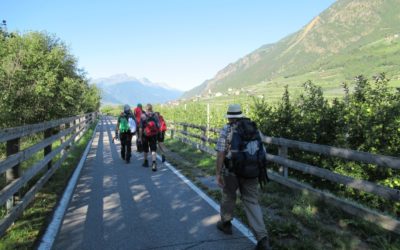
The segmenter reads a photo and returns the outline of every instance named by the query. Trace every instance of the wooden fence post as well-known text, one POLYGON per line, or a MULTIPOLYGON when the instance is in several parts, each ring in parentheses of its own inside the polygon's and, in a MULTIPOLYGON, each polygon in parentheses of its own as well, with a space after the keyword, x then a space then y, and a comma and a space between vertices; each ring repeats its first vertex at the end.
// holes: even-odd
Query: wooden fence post
MULTIPOLYGON (((75 120, 71 121, 69 124, 69 128, 73 127, 75 124, 75 120)), ((73 130, 67 135, 68 137, 73 136, 74 132, 74 130, 73 130)), ((70 143, 67 148, 69 149, 71 144, 72 143, 70 143)))
MULTIPOLYGON (((68 128, 68 126, 69 124, 64 123, 60 125, 59 133, 60 132, 61 132, 67 128, 68 128)), ((60 141, 62 145, 66 140, 66 136, 64 136, 60 138, 60 141)), ((64 155, 66 150, 68 149, 68 147, 64 147, 66 148, 61 151, 61 155, 64 155)))
POLYGON ((76 128, 75 133, 78 133, 79 132, 80 124, 79 126, 80 117, 74 120, 74 125, 78 125, 76 128))
MULTIPOLYGON (((18 138, 7 141, 6 146, 6 153, 7 157, 14 154, 19 152, 20 146, 20 138, 18 138)), ((6 182, 7 184, 12 182, 20 177, 20 164, 18 164, 6 171, 6 182)), ((18 194, 16 194, 8 200, 6 204, 6 208, 8 212, 11 210, 15 203, 15 198, 18 198, 18 194)))
MULTIPOLYGON (((44 131, 44 139, 51 137, 53 134, 53 128, 49 128, 44 131)), ((52 150, 52 144, 49 145, 44 148, 44 157, 46 157, 46 155, 50 154, 52 150)), ((47 165, 48 169, 50 169, 52 165, 52 161, 51 159, 47 165)))
POLYGON ((172 124, 170 131, 170 136, 172 140, 174 137, 175 125, 176 125, 173 121, 172 124))
POLYGON ((76 142, 77 141, 80 139, 81 133, 83 126, 83 124, 82 124, 84 120, 82 119, 84 119, 82 115, 81 118, 80 116, 78 123, 79 121, 79 129, 78 134, 76 138, 76 142))
POLYGON ((74 142, 77 142, 79 139, 79 132, 81 128, 81 117, 77 118, 79 119, 74 120, 74 125, 78 125, 75 132, 76 136, 74 139, 74 142))
POLYGON ((87 119, 87 115, 85 115, 81 118, 82 120, 80 121, 83 121, 83 125, 81 125, 81 131, 79 135, 79 139, 78 140, 82 137, 85 129, 84 129, 87 124, 88 120, 87 119))
MULTIPOLYGON (((188 127, 186 123, 184 124, 183 125, 183 129, 184 133, 188 133, 187 132, 187 127, 188 127)), ((187 136, 186 134, 184 135, 187 136)))
MULTIPOLYGON (((288 154, 288 148, 285 146, 279 146, 278 149, 278 155, 284 158, 287 158, 288 154)), ((284 166, 280 166, 279 169, 279 173, 286 178, 288 177, 288 168, 284 166)))
POLYGON ((205 146, 206 146, 208 137, 207 136, 208 132, 207 134, 207 129, 206 127, 203 131, 202 129, 202 135, 205 140, 202 140, 202 145, 205 146))
POLYGON ((207 122, 206 131, 205 135, 208 140, 210 134, 210 132, 209 134, 210 124, 210 105, 211 104, 207 103, 207 122))

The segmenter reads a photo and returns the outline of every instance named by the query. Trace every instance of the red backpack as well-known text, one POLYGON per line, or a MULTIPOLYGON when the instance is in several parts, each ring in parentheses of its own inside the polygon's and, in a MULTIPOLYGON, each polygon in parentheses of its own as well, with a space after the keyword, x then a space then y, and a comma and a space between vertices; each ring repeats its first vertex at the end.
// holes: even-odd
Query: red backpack
POLYGON ((159 115, 160 129, 161 132, 163 132, 167 130, 167 128, 164 118, 163 120, 163 116, 159 115))
POLYGON ((134 110, 134 114, 136 119, 137 124, 141 123, 140 122, 141 117, 142 113, 142 109, 138 107, 137 106, 134 110))
POLYGON ((149 137, 157 135, 159 131, 159 129, 156 118, 155 119, 155 114, 147 115, 146 113, 146 118, 145 122, 144 131, 145 136, 149 137))

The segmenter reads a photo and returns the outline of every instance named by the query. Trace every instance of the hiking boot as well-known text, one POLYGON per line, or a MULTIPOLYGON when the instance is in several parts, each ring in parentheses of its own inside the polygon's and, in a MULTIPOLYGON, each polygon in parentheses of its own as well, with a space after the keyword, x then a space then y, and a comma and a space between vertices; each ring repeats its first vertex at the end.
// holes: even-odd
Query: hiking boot
POLYGON ((217 223, 217 228, 221 231, 226 234, 232 235, 233 234, 232 229, 232 225, 230 221, 225 222, 219 221, 217 223))
POLYGON ((162 158, 162 163, 164 163, 166 159, 165 160, 165 155, 163 153, 162 158))
POLYGON ((125 155, 121 153, 121 157, 124 161, 125 159, 125 155))
POLYGON ((258 242, 256 246, 255 250, 270 250, 271 248, 269 244, 269 241, 267 236, 263 238, 259 241, 258 242))
POLYGON ((152 171, 157 171, 157 166, 155 162, 153 162, 152 165, 152 171))
POLYGON ((145 160, 143 164, 141 165, 144 167, 149 167, 148 160, 145 160))

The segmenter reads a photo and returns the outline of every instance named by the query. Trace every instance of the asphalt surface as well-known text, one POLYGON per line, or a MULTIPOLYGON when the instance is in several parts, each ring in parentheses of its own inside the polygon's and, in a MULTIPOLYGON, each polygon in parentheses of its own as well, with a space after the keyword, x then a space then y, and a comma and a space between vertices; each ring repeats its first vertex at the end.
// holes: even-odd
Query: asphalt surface
POLYGON ((51 249, 178 249, 254 249, 254 244, 235 227, 232 235, 225 235, 216 228, 216 222, 220 219, 217 211, 195 192, 181 179, 168 168, 158 161, 158 172, 152 172, 150 168, 142 168, 143 154, 134 153, 130 163, 125 163, 120 157, 119 141, 112 142, 116 121, 109 118, 103 118, 100 123, 74 192, 64 217, 62 225, 51 249))

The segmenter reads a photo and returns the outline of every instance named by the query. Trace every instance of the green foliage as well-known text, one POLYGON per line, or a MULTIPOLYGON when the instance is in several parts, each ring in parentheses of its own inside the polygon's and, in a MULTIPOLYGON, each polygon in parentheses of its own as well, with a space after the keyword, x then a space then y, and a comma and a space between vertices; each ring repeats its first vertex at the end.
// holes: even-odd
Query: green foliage
MULTIPOLYGON (((389 80, 384 73, 377 75, 370 81, 361 75, 354 78, 354 90, 350 90, 347 83, 343 83, 344 98, 336 98, 329 100, 325 97, 321 87, 316 85, 309 80, 302 85, 303 91, 292 101, 288 86, 285 87, 281 100, 275 105, 270 104, 266 99, 254 98, 250 106, 246 102, 241 103, 245 113, 257 123, 260 130, 266 135, 346 148, 378 154, 396 156, 400 155, 400 94, 399 90, 389 85, 389 80)), ((364 164, 293 150, 289 150, 289 158, 298 161, 321 167, 346 176, 366 180, 400 190, 400 171, 368 164, 364 164)), ((373 195, 356 190, 296 171, 290 171, 290 175, 321 189, 327 189, 343 197, 350 198, 369 206, 388 213, 394 216, 400 216, 400 203, 386 200, 373 195)), ((162 107, 164 115, 168 120, 182 121, 202 125, 207 125, 206 104, 186 104, 186 111, 182 106, 172 107, 162 107)), ((226 122, 224 117, 226 106, 209 105, 213 115, 210 122, 211 127, 220 127, 226 122)), ((276 148, 270 147, 268 151, 276 154, 276 148)))
POLYGON ((400 149, 399 145, 400 141, 399 133, 400 129, 400 92, 388 87, 388 80, 383 73, 376 76, 372 84, 361 76, 356 77, 356 86, 354 95, 350 97, 345 116, 345 121, 348 126, 348 142, 351 147, 360 150, 383 154, 394 155, 399 155, 400 149))
POLYGON ((100 108, 101 113, 112 116, 119 116, 122 110, 123 110, 123 106, 107 105, 103 106, 100 108))
POLYGON ((70 54, 66 45, 57 38, 44 33, 31 32, 23 35, 15 33, 10 34, 0 33, 0 90, 1 94, 0 107, 0 128, 40 122, 98 110, 100 103, 100 92, 94 85, 90 86, 83 71, 78 69, 76 59, 70 54))
MULTIPOLYGON (((260 128, 265 134, 280 137, 320 144, 330 145, 378 154, 398 156, 400 152, 400 91, 388 86, 389 81, 383 72, 374 77, 372 82, 360 75, 355 78, 354 92, 350 94, 346 84, 344 84, 345 98, 341 99, 335 99, 330 103, 324 98, 321 88, 308 81, 304 85, 304 93, 295 101, 295 105, 290 103, 286 91, 281 102, 275 107, 270 107, 262 103, 256 103, 254 112, 257 122, 261 122, 260 128)), ((340 174, 370 181, 395 188, 400 189, 398 178, 400 171, 392 169, 366 164, 361 164, 353 162, 346 162, 335 159, 298 152, 290 152, 290 158, 303 162, 329 169, 340 174)), ((344 196, 358 200, 370 206, 387 212, 395 216, 399 216, 399 204, 391 202, 375 196, 361 192, 357 192, 351 189, 342 190, 340 185, 333 184, 320 179, 293 172, 299 179, 307 181, 320 188, 327 188, 344 196)))

